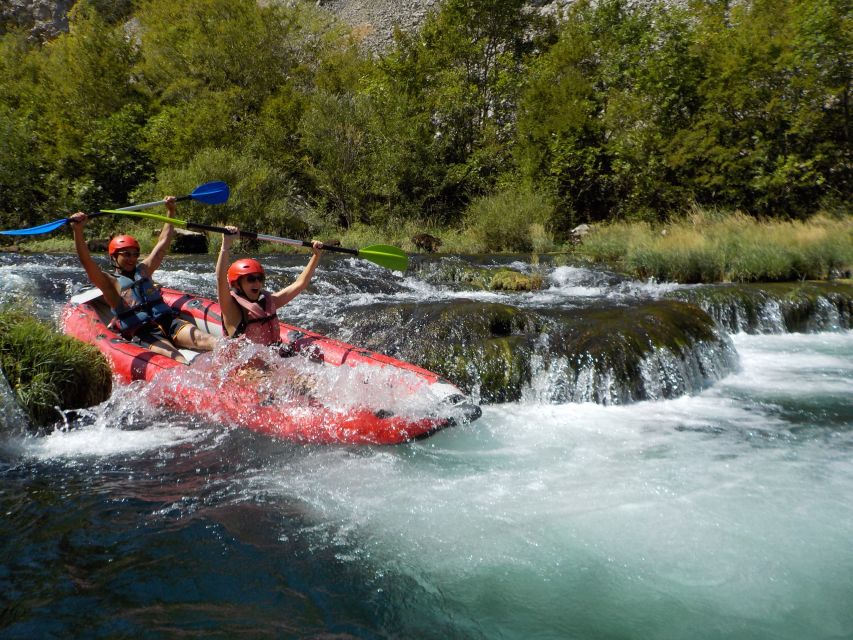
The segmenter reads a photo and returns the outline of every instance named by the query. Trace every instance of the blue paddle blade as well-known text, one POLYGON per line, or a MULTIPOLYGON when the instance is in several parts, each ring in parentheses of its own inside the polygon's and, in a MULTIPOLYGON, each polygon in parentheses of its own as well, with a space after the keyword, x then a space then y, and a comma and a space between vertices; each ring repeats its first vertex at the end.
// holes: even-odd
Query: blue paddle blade
POLYGON ((226 202, 230 194, 230 190, 227 184, 221 181, 215 181, 203 184, 198 187, 190 194, 192 199, 211 205, 220 204, 226 202))
POLYGON ((67 218, 63 218, 55 221, 34 227, 17 230, 10 230, 0 231, 0 234, 12 236, 23 236, 36 235, 50 232, 55 230, 69 222, 67 218))

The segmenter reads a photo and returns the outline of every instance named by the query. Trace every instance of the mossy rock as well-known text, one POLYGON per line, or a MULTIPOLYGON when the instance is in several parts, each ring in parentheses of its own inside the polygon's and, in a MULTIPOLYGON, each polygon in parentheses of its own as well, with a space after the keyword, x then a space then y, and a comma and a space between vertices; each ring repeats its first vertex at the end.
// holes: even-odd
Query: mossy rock
POLYGON ((412 362, 437 373, 452 381, 468 393, 478 389, 484 401, 498 402, 518 399, 523 384, 530 379, 530 357, 536 337, 544 328, 544 320, 536 313, 501 304, 492 304, 463 300, 449 303, 395 305, 382 310, 372 309, 347 314, 352 333, 348 338, 357 344, 412 362))
POLYGON ((700 306, 713 317, 718 324, 728 332, 764 333, 781 332, 810 332, 853 328, 853 284, 839 281, 820 282, 816 281, 801 282, 710 285, 672 292, 668 297, 688 301, 700 306))
POLYGON ((17 311, 0 311, 0 367, 19 403, 28 416, 34 428, 44 427, 61 419, 55 407, 63 410, 85 408, 101 403, 109 397, 112 389, 111 370, 105 358, 95 347, 58 333, 46 324, 27 314, 17 311))
POLYGON ((442 375, 468 393, 478 392, 484 402, 518 401, 539 374, 546 376, 545 388, 536 392, 549 402, 586 401, 621 403, 653 398, 674 397, 699 390, 734 369, 737 359, 729 340, 716 329, 713 319, 695 305, 669 300, 628 307, 542 312, 505 305, 468 301, 446 303, 398 305, 379 310, 374 308, 348 314, 352 342, 414 363, 442 375))
POLYGON ((712 318, 697 306, 678 301, 664 300, 644 303, 635 307, 591 309, 559 315, 558 328, 549 338, 549 351, 552 357, 562 360, 551 369, 561 369, 563 378, 550 392, 550 401, 591 401, 603 404, 623 404, 643 400, 669 398, 697 392, 734 370, 737 364, 737 355, 728 337, 718 331, 712 318))
POLYGON ((543 283, 543 279, 541 275, 537 274, 525 274, 515 270, 509 269, 500 269, 493 273, 489 282, 489 289, 496 291, 534 291, 542 289, 543 283))
POLYGON ((424 265, 421 269, 421 275, 427 282, 438 285, 454 287, 458 290, 527 291, 541 290, 544 282, 543 277, 538 273, 526 274, 517 270, 505 267, 495 268, 473 266, 459 260, 447 259, 437 263, 431 263, 424 265))

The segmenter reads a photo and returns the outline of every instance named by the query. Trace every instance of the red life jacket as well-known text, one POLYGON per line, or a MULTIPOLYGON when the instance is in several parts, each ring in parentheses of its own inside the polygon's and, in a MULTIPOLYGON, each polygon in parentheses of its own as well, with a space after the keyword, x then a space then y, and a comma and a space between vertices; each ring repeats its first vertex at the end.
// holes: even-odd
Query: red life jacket
POLYGON ((241 295, 231 292, 232 297, 241 308, 242 319, 232 337, 244 335, 253 342, 266 345, 270 345, 280 341, 280 330, 273 299, 272 294, 264 290, 257 302, 252 302, 241 295))

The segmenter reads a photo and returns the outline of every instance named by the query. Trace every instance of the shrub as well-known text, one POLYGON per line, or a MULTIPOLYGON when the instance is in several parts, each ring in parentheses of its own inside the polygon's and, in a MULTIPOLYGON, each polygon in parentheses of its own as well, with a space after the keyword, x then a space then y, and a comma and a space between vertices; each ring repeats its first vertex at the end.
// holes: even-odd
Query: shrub
POLYGON ((465 215, 466 232, 476 241, 481 251, 531 251, 537 246, 553 247, 553 241, 547 230, 551 225, 554 211, 552 203, 541 194, 527 190, 518 190, 508 189, 501 192, 474 200, 468 208, 465 215))

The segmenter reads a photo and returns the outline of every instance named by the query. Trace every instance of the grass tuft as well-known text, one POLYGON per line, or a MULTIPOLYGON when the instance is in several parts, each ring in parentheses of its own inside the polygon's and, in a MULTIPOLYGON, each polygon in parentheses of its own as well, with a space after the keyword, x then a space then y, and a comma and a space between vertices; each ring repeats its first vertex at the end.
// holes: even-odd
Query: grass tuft
POLYGON ((55 332, 50 326, 19 310, 0 310, 0 368, 34 426, 43 426, 56 422, 59 418, 56 408, 69 409, 93 406, 109 398, 112 383, 110 368, 102 354, 95 347, 55 332))

